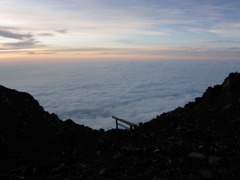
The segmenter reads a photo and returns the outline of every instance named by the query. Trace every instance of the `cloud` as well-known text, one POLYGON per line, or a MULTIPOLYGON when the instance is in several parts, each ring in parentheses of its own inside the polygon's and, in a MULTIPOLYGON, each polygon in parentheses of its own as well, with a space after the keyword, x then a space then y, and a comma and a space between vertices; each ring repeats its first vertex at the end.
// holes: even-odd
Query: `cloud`
POLYGON ((240 24, 239 22, 235 23, 223 21, 221 21, 217 23, 212 23, 211 26, 205 27, 191 27, 187 28, 187 31, 199 34, 200 33, 211 33, 219 35, 223 37, 238 37, 240 34, 239 30, 240 26, 240 24))
POLYGON ((10 31, 6 30, 0 30, 0 35, 1 37, 15 39, 20 40, 31 39, 33 37, 30 33, 26 34, 14 33, 10 31))
POLYGON ((232 40, 216 40, 212 41, 208 41, 207 43, 227 43, 236 44, 240 44, 240 41, 232 40))
POLYGON ((238 52, 239 56, 240 55, 239 51, 240 53, 240 47, 229 47, 228 50, 232 50, 233 51, 238 52))
POLYGON ((40 52, 36 52, 30 51, 32 52, 28 52, 27 55, 33 55, 46 54, 56 54, 54 53, 50 53, 46 52, 44 53, 40 52))
POLYGON ((64 34, 68 31, 65 29, 59 29, 61 30, 56 30, 56 32, 63 34, 64 34))
POLYGON ((0 53, 3 54, 7 54, 11 53, 11 55, 15 53, 22 53, 17 50, 9 50, 5 48, 0 48, 0 53))
POLYGON ((239 58, 240 52, 236 51, 235 47, 228 47, 230 46, 225 47, 213 48, 207 46, 205 47, 195 47, 187 48, 189 47, 175 48, 134 48, 128 47, 130 48, 103 48, 99 47, 87 48, 62 48, 48 49, 47 52, 52 53, 60 54, 62 53, 66 53, 70 54, 73 58, 77 58, 82 57, 79 55, 97 55, 96 59, 107 58, 120 59, 124 60, 124 59, 133 57, 137 60, 144 59, 159 59, 163 60, 170 59, 177 60, 175 59, 190 60, 194 60, 198 59, 207 60, 227 60, 225 59, 234 60, 238 60, 239 58))
POLYGON ((134 45, 139 44, 140 44, 140 42, 136 40, 124 39, 119 40, 115 41, 122 44, 128 44, 126 45, 132 44, 136 44, 134 45))
MULTIPOLYGON (((34 36, 30 33, 24 34, 25 33, 20 33, 7 30, 0 30, 0 36, 5 38, 12 39, 10 42, 6 42, 2 43, 1 42, 2 50, 11 50, 12 52, 17 49, 19 50, 20 49, 30 48, 43 47, 43 45, 39 46, 40 41, 36 40, 34 36)), ((12 28, 11 30, 19 31, 18 29, 14 29, 12 28)))
MULTIPOLYGON (((19 29, 15 28, 11 28, 11 31, 7 30, 4 30, 7 29, 9 28, 7 27, 4 28, 6 29, 2 30, 0 30, 0 36, 6 38, 11 39, 11 41, 9 42, 5 42, 1 43, 2 49, 2 50, 14 52, 14 50, 18 50, 23 49, 46 47, 44 45, 40 45, 40 41, 36 39, 36 37, 30 33, 25 34, 23 33, 15 32, 17 31, 19 31, 19 29), (15 31, 14 33, 13 30, 15 31)), ((53 36, 53 34, 49 33, 39 33, 36 35, 41 36, 53 36)), ((18 53, 20 52, 18 51, 17 51, 18 53)))
POLYGON ((86 125, 95 128, 101 128, 110 129, 115 127, 114 120, 110 117, 114 115, 132 122, 136 123, 148 121, 160 114, 174 109, 190 101, 193 101, 197 96, 201 96, 208 86, 212 86, 216 84, 222 83, 223 79, 231 72, 239 71, 240 61, 194 61, 157 61, 135 62, 123 62, 122 61, 105 63, 101 62, 61 63, 54 63, 24 64, 12 66, 0 66, 0 80, 2 84, 8 87, 31 93, 47 111, 57 113, 61 119, 71 119, 78 123, 86 125), (13 78, 12 73, 14 71, 17 78, 13 78))
POLYGON ((39 33, 36 35, 46 37, 51 37, 55 35, 52 33, 39 33))
POLYGON ((97 48, 91 47, 93 48, 67 48, 63 49, 59 48, 61 49, 55 49, 51 51, 60 52, 89 52, 104 51, 112 51, 120 49, 118 48, 101 48, 95 47, 97 48))
POLYGON ((2 45, 6 48, 22 49, 26 48, 41 47, 37 44, 40 42, 35 40, 31 39, 33 40, 22 41, 10 43, 2 43, 2 45))
POLYGON ((11 26, 0 26, 0 30, 18 30, 19 28, 11 26))

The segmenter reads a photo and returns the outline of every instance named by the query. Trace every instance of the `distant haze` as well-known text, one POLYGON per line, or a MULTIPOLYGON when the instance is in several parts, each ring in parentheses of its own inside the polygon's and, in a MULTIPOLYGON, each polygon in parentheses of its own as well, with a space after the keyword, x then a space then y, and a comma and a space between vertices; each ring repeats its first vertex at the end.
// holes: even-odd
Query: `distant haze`
POLYGON ((82 124, 97 129, 102 128, 107 129, 114 128, 114 122, 111 116, 114 115, 135 123, 144 122, 148 121, 164 112, 172 110, 185 104, 190 101, 194 101, 195 97, 201 96, 207 87, 222 83, 230 72, 240 71, 240 61, 150 61, 122 62, 118 61, 116 62, 86 62, 64 63, 33 63, 29 64, 3 63, 0 64, 0 84, 21 91, 28 92, 34 96, 45 109, 51 113, 56 113, 62 120, 71 119, 77 123, 82 124))

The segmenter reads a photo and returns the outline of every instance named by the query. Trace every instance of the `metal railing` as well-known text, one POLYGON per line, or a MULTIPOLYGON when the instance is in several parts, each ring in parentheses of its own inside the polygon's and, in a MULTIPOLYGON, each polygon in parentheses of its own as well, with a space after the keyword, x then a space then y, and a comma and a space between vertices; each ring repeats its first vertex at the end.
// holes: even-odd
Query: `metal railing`
POLYGON ((126 128, 124 129, 132 130, 132 129, 137 127, 137 125, 135 124, 120 118, 116 117, 117 116, 112 116, 112 118, 116 120, 116 129, 119 129, 119 126, 126 128), (127 126, 120 123, 119 122, 119 121, 128 125, 130 126, 128 128, 127 126))

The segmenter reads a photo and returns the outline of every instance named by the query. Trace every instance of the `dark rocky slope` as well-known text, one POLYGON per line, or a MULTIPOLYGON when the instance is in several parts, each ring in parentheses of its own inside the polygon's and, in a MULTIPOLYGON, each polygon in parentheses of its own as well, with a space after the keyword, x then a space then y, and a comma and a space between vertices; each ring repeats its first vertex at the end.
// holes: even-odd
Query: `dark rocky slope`
POLYGON ((98 131, 76 124, 70 120, 65 121, 59 120, 57 116, 44 111, 43 109, 33 97, 26 93, 22 93, 0 86, 0 179, 155 179, 239 179, 240 173, 240 73, 232 73, 224 80, 223 84, 208 88, 202 97, 198 98, 193 102, 186 104, 184 108, 179 108, 175 110, 161 115, 137 128, 132 132, 121 130, 98 131))
POLYGON ((84 151, 88 153, 88 152, 92 151, 93 144, 95 145, 97 131, 90 128, 75 124, 73 121, 69 120, 63 121, 58 119, 57 115, 46 112, 32 96, 27 93, 23 93, 0 86, 0 160, 0 176, 13 176, 12 172, 8 172, 8 170, 16 168, 21 168, 26 165, 41 163, 45 164, 47 162, 57 157, 61 158, 68 155, 72 150, 82 146, 84 151))

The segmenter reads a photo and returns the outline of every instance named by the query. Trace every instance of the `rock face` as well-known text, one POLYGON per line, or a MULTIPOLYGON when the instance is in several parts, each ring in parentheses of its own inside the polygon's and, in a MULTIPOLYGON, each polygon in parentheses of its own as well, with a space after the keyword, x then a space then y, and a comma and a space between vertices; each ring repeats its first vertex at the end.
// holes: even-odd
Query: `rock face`
POLYGON ((57 115, 46 112, 32 96, 27 93, 22 93, 0 86, 0 159, 1 157, 0 166, 3 167, 12 167, 36 161, 41 161, 52 156, 66 153, 77 147, 79 143, 87 149, 91 144, 95 143, 95 134, 92 129, 75 124, 72 120, 63 121, 58 119, 57 115))
POLYGON ((197 98, 183 107, 161 115, 137 128, 131 132, 124 130, 97 131, 77 124, 70 120, 62 121, 54 114, 50 114, 44 110, 32 96, 26 93, 22 93, 0 86, 0 179, 153 179, 236 179, 240 178, 240 73, 232 73, 224 80, 223 84, 208 88, 202 97, 197 98))

